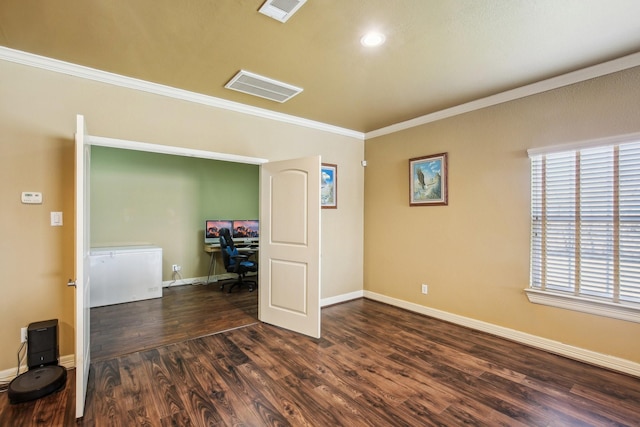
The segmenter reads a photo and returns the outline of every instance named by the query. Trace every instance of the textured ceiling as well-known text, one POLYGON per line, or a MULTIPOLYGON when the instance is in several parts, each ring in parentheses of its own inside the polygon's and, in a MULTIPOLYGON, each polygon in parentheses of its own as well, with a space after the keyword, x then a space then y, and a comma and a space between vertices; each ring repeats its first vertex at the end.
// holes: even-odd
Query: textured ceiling
POLYGON ((358 131, 366 132, 640 51, 640 0, 310 0, 284 25, 257 12, 264 0, 4 0, 0 2, 0 45, 27 52, 208 95, 358 131), (302 93, 283 105, 223 88, 240 68, 304 88, 302 93), (385 32, 388 41, 377 49, 361 47, 359 39, 370 28, 385 32))

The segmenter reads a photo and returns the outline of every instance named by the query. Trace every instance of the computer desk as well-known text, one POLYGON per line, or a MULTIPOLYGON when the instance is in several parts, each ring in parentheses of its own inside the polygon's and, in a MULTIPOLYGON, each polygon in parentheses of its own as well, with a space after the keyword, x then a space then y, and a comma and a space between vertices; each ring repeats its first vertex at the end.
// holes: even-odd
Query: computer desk
MULTIPOLYGON (((204 251, 211 256, 206 285, 209 284, 210 277, 213 271, 214 278, 216 275, 216 269, 215 254, 221 254, 221 249, 220 245, 210 244, 204 244, 204 251)), ((255 244, 244 246, 235 246, 239 253, 247 252, 251 252, 256 253, 259 251, 259 245, 255 244)))

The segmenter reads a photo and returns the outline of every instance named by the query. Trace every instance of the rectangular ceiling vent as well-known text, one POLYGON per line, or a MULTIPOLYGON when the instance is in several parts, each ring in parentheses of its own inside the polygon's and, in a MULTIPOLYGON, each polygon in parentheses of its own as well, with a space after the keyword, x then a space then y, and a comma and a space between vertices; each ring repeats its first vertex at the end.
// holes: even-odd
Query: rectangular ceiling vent
POLYGON ((240 70, 225 86, 225 88, 264 98, 282 103, 287 101, 296 95, 303 91, 303 89, 295 86, 242 70, 240 70))
POLYGON ((260 7, 259 12, 279 21, 284 23, 308 0, 268 0, 260 7))

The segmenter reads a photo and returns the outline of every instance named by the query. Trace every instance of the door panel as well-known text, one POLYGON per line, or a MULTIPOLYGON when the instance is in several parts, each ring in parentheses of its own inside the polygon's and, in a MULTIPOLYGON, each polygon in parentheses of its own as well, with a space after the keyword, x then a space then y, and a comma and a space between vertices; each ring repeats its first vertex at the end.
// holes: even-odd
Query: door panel
POLYGON ((308 288, 307 277, 307 267, 305 263, 276 260, 272 260, 270 268, 271 274, 271 299, 270 303, 275 308, 287 310, 304 315, 308 313, 307 306, 306 289, 308 288), (291 286, 290 283, 296 283, 301 286, 291 286))
POLYGON ((307 245, 308 241, 308 219, 306 214, 309 182, 308 172, 301 170, 293 170, 289 169, 280 171, 271 177, 271 183, 270 187, 272 204, 271 205, 271 212, 272 218, 281 218, 287 221, 271 221, 271 241, 275 243, 290 245, 307 245), (297 204, 293 202, 292 195, 298 195, 300 199, 297 204))
POLYGON ((259 317, 261 321, 317 338, 320 338, 320 169, 321 161, 319 156, 267 163, 261 166, 261 209, 260 256, 259 273, 260 281, 259 300, 259 317))

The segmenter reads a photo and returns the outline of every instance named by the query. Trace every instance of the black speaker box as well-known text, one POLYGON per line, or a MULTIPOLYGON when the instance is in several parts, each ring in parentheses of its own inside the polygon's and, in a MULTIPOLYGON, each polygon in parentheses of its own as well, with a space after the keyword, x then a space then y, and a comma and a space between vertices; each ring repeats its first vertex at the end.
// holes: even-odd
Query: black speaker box
POLYGON ((52 365, 57 365, 59 356, 58 339, 58 319, 36 322, 29 324, 27 341, 28 345, 27 352, 27 364, 30 369, 43 366, 52 365))

